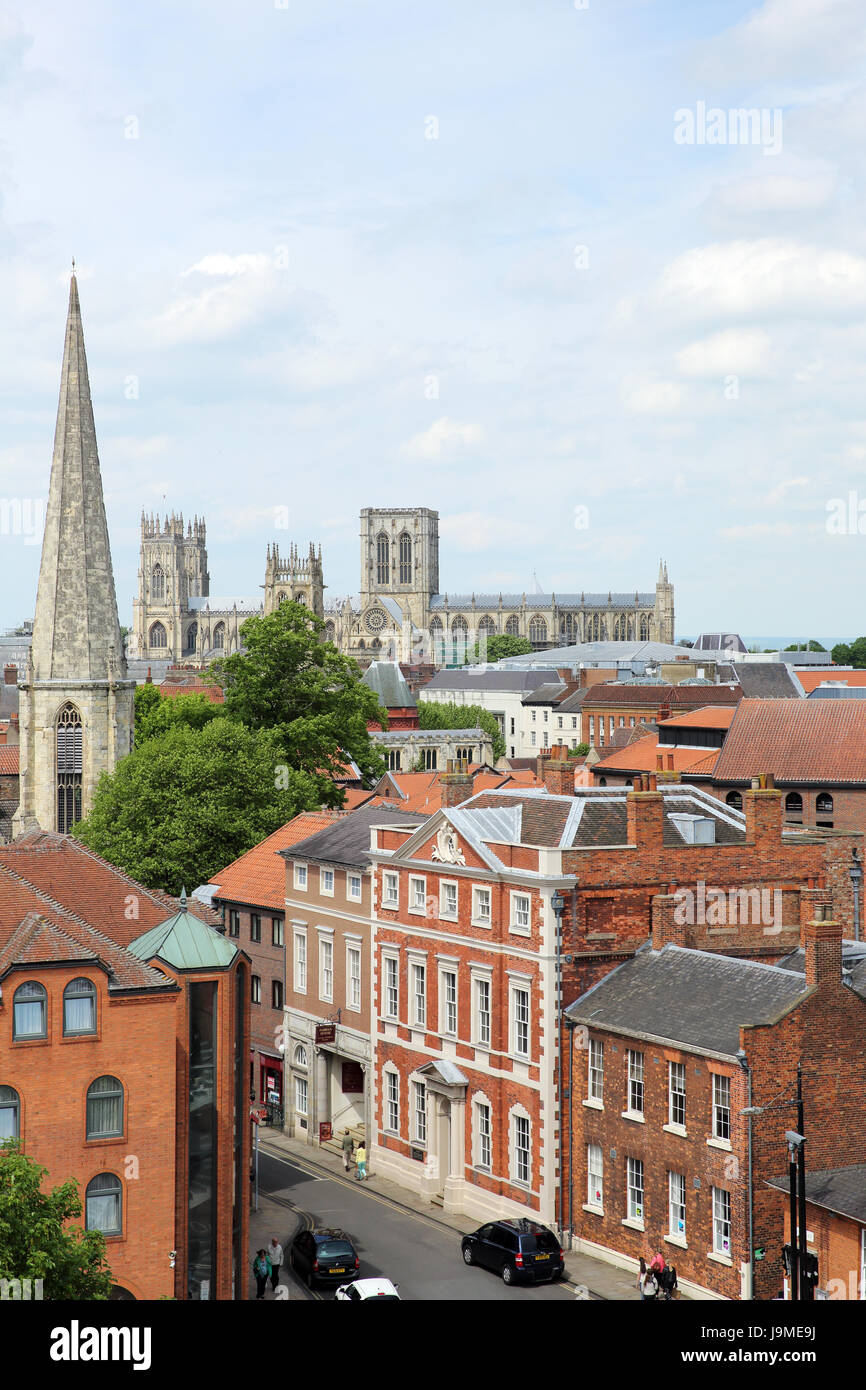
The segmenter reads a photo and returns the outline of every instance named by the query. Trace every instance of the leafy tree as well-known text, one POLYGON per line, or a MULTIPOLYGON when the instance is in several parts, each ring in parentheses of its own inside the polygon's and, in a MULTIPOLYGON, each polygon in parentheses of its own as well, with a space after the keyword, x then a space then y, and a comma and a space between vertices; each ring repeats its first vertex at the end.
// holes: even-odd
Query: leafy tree
POLYGON ((529 654, 534 650, 531 642, 527 639, 510 634, 491 634, 486 641, 486 652, 482 654, 482 642, 478 642, 466 653, 465 664, 474 664, 482 660, 489 662, 496 662, 507 657, 529 654))
POLYGON ((866 668, 866 637, 859 637, 849 644, 841 643, 834 646, 831 652, 831 659, 835 665, 851 666, 857 669, 866 668))
POLYGON ((590 745, 585 742, 580 742, 574 749, 570 749, 568 756, 571 757, 576 757, 585 756, 589 751, 590 745))
POLYGON ((418 703, 419 725, 421 729, 446 729, 455 730, 467 728, 479 727, 489 733, 493 742, 493 759, 497 759, 505 755, 505 742, 495 715, 479 706, 473 705, 466 706, 448 702, 430 702, 422 700, 418 703))
POLYGON ((117 764, 112 774, 102 774, 89 816, 74 827, 74 834, 85 844, 147 886, 178 894, 182 886, 191 887, 203 882, 302 810, 341 803, 343 792, 331 779, 288 767, 282 745, 275 731, 247 729, 226 717, 216 717, 197 729, 182 722, 148 739, 117 764))
POLYGON ((785 651, 795 651, 804 650, 819 653, 826 650, 823 644, 814 639, 810 639, 807 643, 794 643, 784 648, 785 651))
POLYGON ((50 1300, 107 1300, 112 1286, 112 1275, 107 1262, 105 1237, 100 1233, 67 1224, 82 1216, 82 1203, 76 1181, 70 1180, 44 1192, 41 1185, 48 1171, 22 1152, 18 1140, 8 1140, 0 1145, 0 1279, 43 1279, 43 1298, 50 1300))
POLYGON ((164 696, 152 685, 140 685, 135 688, 135 744, 139 746, 151 738, 160 736, 176 726, 184 726, 199 730, 213 719, 224 715, 224 706, 209 700, 202 692, 175 696, 164 696), (142 692, 154 692, 157 698, 154 702, 148 693, 142 697, 142 692))
POLYGON ((270 615, 249 617, 240 630, 246 650, 222 660, 210 668, 226 692, 224 714, 253 730, 271 730, 281 745, 285 762, 293 769, 317 778, 323 783, 350 758, 358 765, 365 783, 370 784, 384 773, 384 759, 370 739, 366 725, 372 720, 387 728, 387 713, 378 706, 376 694, 361 681, 358 664, 321 639, 325 624, 305 606, 286 600, 270 615))

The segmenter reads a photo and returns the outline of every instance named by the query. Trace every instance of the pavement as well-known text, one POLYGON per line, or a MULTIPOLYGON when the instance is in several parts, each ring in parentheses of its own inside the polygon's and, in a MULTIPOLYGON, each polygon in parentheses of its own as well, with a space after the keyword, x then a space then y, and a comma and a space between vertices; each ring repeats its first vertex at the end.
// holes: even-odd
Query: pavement
MULTIPOLYGON (((617 1301, 639 1301, 635 1272, 627 1271, 587 1255, 566 1251, 567 1282, 574 1288, 574 1296, 617 1301)), ((478 1228, 477 1219, 444 1211, 420 1195, 369 1169, 366 1182, 353 1184, 361 1191, 368 1190, 398 1209, 419 1214, 445 1229, 462 1235, 478 1228)), ((287 1259, 289 1244, 301 1220, 298 1210, 288 1200, 260 1191, 259 1210, 250 1212, 250 1268, 256 1249, 269 1247, 272 1235, 276 1235, 284 1247, 287 1259)), ((341 1157, 291 1138, 279 1131, 263 1126, 260 1135, 261 1152, 298 1162, 310 1171, 345 1181, 346 1177, 341 1157)), ((250 1273, 251 1296, 255 1297, 255 1282, 250 1273)), ((286 1265, 280 1282, 289 1283, 286 1265)), ((275 1297, 268 1284, 267 1299, 275 1297)))

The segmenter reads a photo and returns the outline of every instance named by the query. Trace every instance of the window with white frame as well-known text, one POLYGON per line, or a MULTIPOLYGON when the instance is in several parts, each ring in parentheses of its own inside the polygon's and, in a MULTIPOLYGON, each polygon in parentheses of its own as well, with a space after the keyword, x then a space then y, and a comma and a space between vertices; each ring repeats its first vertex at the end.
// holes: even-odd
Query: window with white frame
POLYGON ((571 728, 576 730, 577 726, 577 716, 571 716, 571 728))
POLYGON ((531 900, 529 894, 511 892, 511 929, 528 933, 531 925, 531 900))
POLYGON ((531 742, 531 746, 536 746, 536 733, 533 729, 530 736, 531 742))
POLYGON ((595 733, 594 723, 595 724, 594 716, 589 716, 589 733, 590 741, 594 740, 595 733))
POLYGON ((591 1143, 587 1148, 587 1204, 600 1209, 603 1205, 603 1154, 601 1146, 591 1143))
POLYGON ((602 1041, 590 1040, 588 1055, 588 1098, 594 1101, 603 1102, 604 1056, 604 1045, 602 1041))
POLYGON ((409 911, 416 914, 424 914, 426 909, 426 880, 422 877, 410 876, 409 883, 409 911))
POLYGON ((627 1109, 629 1113, 642 1115, 644 1108, 644 1056, 641 1052, 629 1050, 627 1055, 628 1063, 628 1080, 627 1109))
POLYGON ((685 1206, 686 1184, 685 1175, 669 1171, 668 1176, 669 1200, 669 1235, 685 1240, 686 1236, 686 1210, 685 1206))
POLYGON ((261 1004, 261 978, 255 975, 251 975, 251 1002, 257 1004, 261 1004))
POLYGON ((417 1027, 426 1027, 426 965, 419 962, 411 962, 412 1003, 412 1024, 417 1027))
POLYGON ((491 1107, 486 1101, 475 1101, 474 1106, 475 1117, 476 1159, 475 1166, 490 1171, 492 1162, 491 1121, 491 1107))
POLYGON ((447 920, 456 920, 458 913, 458 886, 456 882, 443 880, 440 884, 440 918, 447 920))
POLYGON ((712 1077, 713 1095, 713 1137, 719 1140, 730 1141, 730 1077, 714 1073, 712 1077))
POLYGON ((320 892, 326 896, 333 896, 334 890, 334 873, 333 869, 321 867, 320 870, 320 892))
POLYGON ((531 1136, 530 1121, 528 1117, 515 1112, 512 1116, 513 1136, 512 1175, 514 1181, 522 1185, 530 1184, 531 1162, 531 1136))
POLYGON ((399 902, 399 877, 397 873, 386 871, 383 875, 383 897, 382 904, 383 908, 390 910, 397 909, 399 902))
POLYGON ((306 892, 307 884, 307 867, 306 863, 295 862, 294 867, 294 888, 306 892))
POLYGON ((489 927, 491 920, 491 892, 489 888, 480 886, 473 886, 472 895, 472 917, 473 923, 489 927))
POLYGON ((362 897, 362 875, 348 872, 347 877, 347 896, 349 900, 356 901, 361 901, 362 897))
POLYGON ((385 1018, 393 1020, 397 1020, 399 1016, 399 962, 397 957, 389 955, 383 957, 384 971, 384 994, 385 1018))
POLYGON ((546 749, 549 745, 549 735, 547 731, 544 731, 543 736, 543 745, 546 749))
POLYGON ((713 1249, 715 1253, 730 1256, 731 1242, 731 1199, 729 1190, 713 1187, 712 1191, 713 1211, 713 1249))
POLYGON ((563 717, 558 715, 557 720, 557 727, 562 730, 563 727, 563 717))
POLYGON ((685 1064, 669 1062, 669 1081, 668 1094, 669 1106, 668 1121, 669 1125, 685 1129, 686 1119, 686 1104, 685 1083, 686 1071, 685 1064))
POLYGON ((627 1162, 627 1217, 633 1221, 643 1221, 644 1199, 644 1179, 643 1162, 638 1159, 628 1157, 627 1162))
POLYGON ((427 1121, 426 1088, 425 1084, 420 1082, 413 1082, 414 1100, 413 1110, 414 1116, 414 1138, 418 1143, 426 1144, 427 1138, 427 1121))
POLYGON ((474 1041, 477 1046, 490 1047, 491 1023, 491 981, 486 978, 476 977, 474 981, 475 1003, 474 1033, 474 1041))
POLYGON ((536 710, 533 708, 531 711, 531 718, 532 722, 536 722, 536 710))
POLYGON ((440 995, 441 1007, 440 1028, 442 1033, 451 1037, 455 1037, 457 1033, 457 972, 450 969, 442 969, 440 976, 440 995))
POLYGON ((514 1056, 528 1060, 530 1049, 530 991, 525 985, 511 985, 511 1050, 514 1056))
POLYGON ((333 1001, 333 940, 329 937, 320 935, 319 940, 320 988, 319 998, 325 1001, 333 1001))
POLYGON ((306 1124, 308 1113, 308 1082, 306 1077, 295 1076, 295 1109, 302 1122, 301 1127, 306 1128, 306 1124))
POLYGON ((306 993, 307 987, 307 932, 296 930, 294 934, 294 990, 299 993, 306 993))
POLYGON ((355 1011, 360 1011, 361 1005, 361 947, 349 945, 347 949, 347 1007, 355 1011))
POLYGON ((398 1133, 399 1129, 399 1077, 397 1073, 389 1070, 385 1073, 386 1079, 386 1103, 385 1126, 389 1132, 398 1133))

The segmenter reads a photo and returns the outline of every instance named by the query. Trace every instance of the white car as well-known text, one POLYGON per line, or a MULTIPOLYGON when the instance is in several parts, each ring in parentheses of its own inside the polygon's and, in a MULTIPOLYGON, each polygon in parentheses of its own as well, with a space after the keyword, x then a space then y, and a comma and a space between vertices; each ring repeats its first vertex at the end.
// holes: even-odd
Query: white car
POLYGON ((386 1278, 363 1278, 337 1288, 335 1297, 337 1301, 361 1301, 379 1299, 384 1299, 394 1301, 401 1301, 397 1286, 386 1278))

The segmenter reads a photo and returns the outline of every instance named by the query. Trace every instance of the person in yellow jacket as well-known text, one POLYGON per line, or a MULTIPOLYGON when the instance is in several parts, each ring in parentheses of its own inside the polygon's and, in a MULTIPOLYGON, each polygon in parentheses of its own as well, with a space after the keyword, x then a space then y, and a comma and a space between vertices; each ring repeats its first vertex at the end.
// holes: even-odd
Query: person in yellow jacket
POLYGON ((366 1171, 367 1153, 365 1141, 362 1140, 357 1149, 355 1155, 357 1168, 356 1169, 356 1180, 362 1180, 367 1177, 366 1171))

